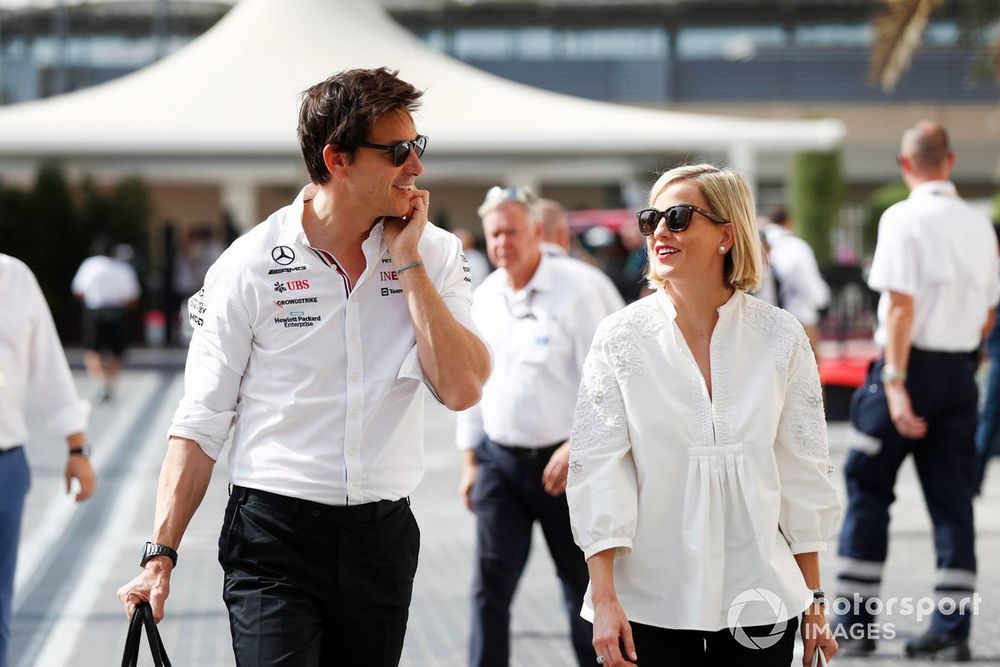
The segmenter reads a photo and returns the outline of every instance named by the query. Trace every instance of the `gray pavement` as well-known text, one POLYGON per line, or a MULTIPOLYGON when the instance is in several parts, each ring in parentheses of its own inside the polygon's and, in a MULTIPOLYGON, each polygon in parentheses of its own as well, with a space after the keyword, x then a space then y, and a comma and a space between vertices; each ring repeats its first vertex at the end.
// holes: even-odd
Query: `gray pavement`
MULTIPOLYGON (((180 373, 154 358, 141 369, 127 372, 116 400, 95 406, 90 436, 96 447, 100 486, 95 498, 77 508, 62 492, 63 445, 36 425, 28 451, 34 477, 26 513, 16 596, 12 665, 18 667, 102 666, 119 663, 127 624, 114 596, 115 589, 136 574, 140 549, 151 529, 157 475, 165 444, 165 431, 182 389, 180 373)), ((429 403, 426 430, 426 476, 412 500, 422 531, 421 556, 402 664, 414 667, 464 665, 469 627, 469 594, 475 523, 456 498, 460 459, 452 444, 455 416, 429 403)), ((226 464, 219 463, 206 498, 185 537, 161 633, 175 666, 232 666, 226 611, 221 600, 221 571, 216 560, 216 544, 226 497, 226 464)), ((555 575, 539 533, 513 608, 513 666, 572 665, 567 624, 555 575)), ((934 558, 929 523, 912 464, 901 471, 893 513, 891 549, 884 588, 885 596, 927 596, 933 577, 934 558)), ((993 565, 1000 560, 1000 467, 996 468, 976 506, 982 606, 973 628, 972 650, 979 664, 1000 664, 1000 627, 993 619, 1000 615, 1000 573, 993 565)), ((915 618, 893 616, 896 638, 881 643, 876 659, 835 661, 844 667, 923 664, 902 659, 903 641, 920 630, 915 618)), ((846 454, 847 432, 842 424, 830 425, 832 459, 839 465, 846 454)), ((833 590, 832 556, 823 557, 826 590, 833 590)), ((95 394, 85 377, 76 375, 84 396, 95 394)), ((42 416, 36 412, 31 421, 37 425, 42 416)))

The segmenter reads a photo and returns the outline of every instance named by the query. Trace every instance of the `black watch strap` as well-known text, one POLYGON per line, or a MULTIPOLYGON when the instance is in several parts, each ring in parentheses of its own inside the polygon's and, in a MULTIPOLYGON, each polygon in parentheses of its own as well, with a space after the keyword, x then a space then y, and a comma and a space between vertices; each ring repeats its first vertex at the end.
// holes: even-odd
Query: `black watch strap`
POLYGON ((69 456, 74 456, 74 455, 86 457, 90 457, 92 454, 92 450, 90 444, 86 444, 79 447, 74 447, 69 449, 68 452, 69 456))
POLYGON ((144 567, 147 562, 152 558, 158 556, 167 556, 172 562, 172 566, 176 568, 178 556, 177 552, 173 549, 165 545, 146 541, 142 557, 139 567, 144 567))

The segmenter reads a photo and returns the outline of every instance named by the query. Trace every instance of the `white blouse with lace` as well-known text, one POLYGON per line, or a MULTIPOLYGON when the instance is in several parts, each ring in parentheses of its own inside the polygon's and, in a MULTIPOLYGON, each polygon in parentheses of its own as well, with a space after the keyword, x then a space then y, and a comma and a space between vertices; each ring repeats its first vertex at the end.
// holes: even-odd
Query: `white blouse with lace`
MULTIPOLYGON (((715 631, 731 626, 728 617, 734 598, 747 590, 766 589, 782 600, 786 620, 806 609, 812 598, 792 554, 823 551, 839 523, 840 503, 832 481, 821 389, 816 363, 801 325, 788 313, 737 290, 721 308, 711 342, 712 397, 675 319, 676 310, 662 289, 605 319, 597 331, 583 371, 572 434, 568 497, 574 536, 587 558, 603 550, 616 549, 614 571, 617 596, 629 620, 658 627, 715 631)), ((738 619, 742 626, 773 624, 778 620, 767 605, 746 605, 738 619)), ((590 590, 581 615, 592 620, 590 590)))

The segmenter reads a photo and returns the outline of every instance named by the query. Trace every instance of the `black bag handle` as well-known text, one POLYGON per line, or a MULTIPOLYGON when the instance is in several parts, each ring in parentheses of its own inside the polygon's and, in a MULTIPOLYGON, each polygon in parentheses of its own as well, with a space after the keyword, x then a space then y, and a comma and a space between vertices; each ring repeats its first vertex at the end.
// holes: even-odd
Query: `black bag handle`
POLYGON ((155 667, 172 667, 165 650, 156 625, 153 618, 151 607, 146 601, 136 606, 130 621, 122 662, 122 667, 137 667, 143 627, 145 627, 148 641, 155 667))

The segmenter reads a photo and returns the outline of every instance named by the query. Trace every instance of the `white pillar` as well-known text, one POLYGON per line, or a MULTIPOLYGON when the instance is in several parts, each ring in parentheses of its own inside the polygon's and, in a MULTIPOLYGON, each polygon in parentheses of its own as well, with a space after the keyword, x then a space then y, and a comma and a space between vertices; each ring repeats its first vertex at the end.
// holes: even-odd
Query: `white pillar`
POLYGON ((221 196, 223 208, 230 216, 233 223, 242 234, 248 231, 258 222, 257 201, 257 190, 255 184, 244 181, 228 181, 222 183, 222 191, 221 196))
POLYGON ((753 146, 745 143, 737 143, 729 147, 728 160, 730 168, 742 175, 749 185, 755 199, 757 194, 757 155, 753 146))

